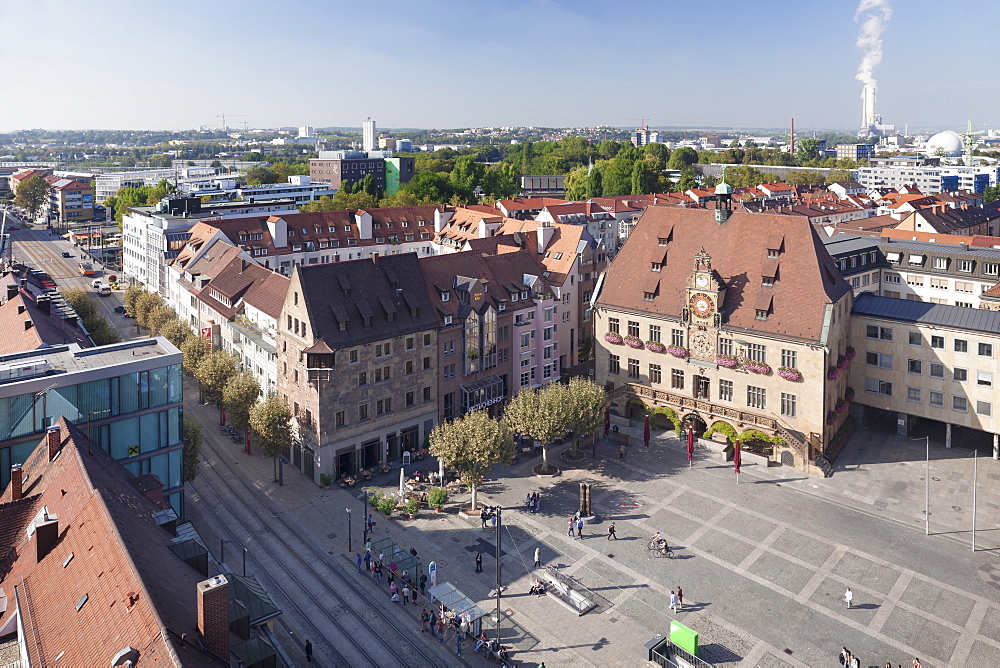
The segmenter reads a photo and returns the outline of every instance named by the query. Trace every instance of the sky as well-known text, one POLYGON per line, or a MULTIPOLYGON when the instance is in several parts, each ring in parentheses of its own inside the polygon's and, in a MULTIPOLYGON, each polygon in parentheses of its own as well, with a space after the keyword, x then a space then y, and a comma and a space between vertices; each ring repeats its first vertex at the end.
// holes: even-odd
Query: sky
MULTIPOLYGON (((856 44, 863 21, 854 20, 859 0, 772 0, 768 2, 676 0, 301 0, 221 2, 88 0, 0 0, 0 63, 4 76, 0 131, 29 128, 184 129, 221 125, 222 113, 231 127, 358 126, 368 116, 382 129, 499 126, 636 126, 643 116, 651 126, 786 127, 793 116, 799 133, 813 129, 858 130, 861 113, 861 83, 855 79, 863 54, 856 44)), ((878 110, 886 123, 920 129, 964 128, 968 118, 980 129, 1000 127, 1000 78, 990 75, 1000 15, 998 0, 860 0, 893 9, 881 32, 883 58, 871 71, 878 82, 878 110)))

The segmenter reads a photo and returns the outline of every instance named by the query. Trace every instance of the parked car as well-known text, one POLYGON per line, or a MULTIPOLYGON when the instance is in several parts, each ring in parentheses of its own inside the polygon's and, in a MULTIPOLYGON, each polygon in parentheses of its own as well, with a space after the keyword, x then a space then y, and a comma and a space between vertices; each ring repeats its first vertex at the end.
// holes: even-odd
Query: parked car
POLYGON ((114 307, 114 311, 117 313, 124 314, 126 313, 126 309, 123 305, 119 305, 114 307))
POLYGON ((135 316, 127 311, 123 313, 123 314, 125 318, 134 318, 135 316))
POLYGON ((61 254, 63 258, 70 258, 74 257, 72 253, 65 251, 61 254))

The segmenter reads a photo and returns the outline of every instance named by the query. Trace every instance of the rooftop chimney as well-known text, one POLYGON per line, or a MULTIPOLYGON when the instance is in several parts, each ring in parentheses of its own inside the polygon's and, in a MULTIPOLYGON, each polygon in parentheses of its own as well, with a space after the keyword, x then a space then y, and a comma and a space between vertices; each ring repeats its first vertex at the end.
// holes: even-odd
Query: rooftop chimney
POLYGON ((197 620, 198 628, 205 646, 211 652, 228 661, 230 653, 229 626, 229 605, 228 582, 225 576, 219 575, 197 583, 197 620))
POLYGON ((36 299, 36 305, 40 311, 44 314, 50 314, 50 297, 41 296, 36 299))
POLYGON ((31 329, 33 325, 32 321, 30 319, 24 321, 24 330, 27 331, 31 329))
POLYGON ((11 501, 16 501, 21 499, 23 495, 23 473, 21 464, 16 464, 11 467, 10 481, 11 495, 11 501))
POLYGON ((7 284, 7 298, 8 300, 12 299, 17 296, 19 289, 18 285, 14 284, 7 284))
POLYGON ((61 427, 57 425, 48 428, 46 431, 46 436, 48 448, 49 461, 54 460, 61 448, 61 427))
POLYGON ((18 305, 18 313, 19 315, 25 312, 26 308, 23 304, 19 304, 21 305, 18 305))
POLYGON ((58 539, 59 533, 58 519, 54 515, 44 514, 44 521, 35 524, 33 535, 36 549, 36 563, 40 563, 44 558, 51 551, 58 539))
POLYGON ((378 252, 373 252, 372 255, 372 259, 373 263, 377 268, 378 264, 379 254, 378 252))

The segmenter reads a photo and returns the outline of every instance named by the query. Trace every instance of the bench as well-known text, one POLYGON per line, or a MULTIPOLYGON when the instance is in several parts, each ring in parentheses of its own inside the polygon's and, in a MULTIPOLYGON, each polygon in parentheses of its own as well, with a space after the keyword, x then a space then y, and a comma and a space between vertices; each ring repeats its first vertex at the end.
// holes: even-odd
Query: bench
POLYGON ((578 590, 570 584, 551 574, 544 575, 546 582, 546 595, 551 596, 560 603, 580 616, 597 606, 597 602, 590 597, 588 592, 578 590))

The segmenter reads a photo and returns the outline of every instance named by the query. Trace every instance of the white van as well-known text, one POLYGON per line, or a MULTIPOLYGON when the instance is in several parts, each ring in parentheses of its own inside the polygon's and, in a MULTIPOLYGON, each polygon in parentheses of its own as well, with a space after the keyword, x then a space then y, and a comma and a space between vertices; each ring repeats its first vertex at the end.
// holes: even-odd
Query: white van
POLYGON ((94 279, 92 282, 92 287, 96 289, 99 289, 102 285, 102 280, 100 279, 94 279))

